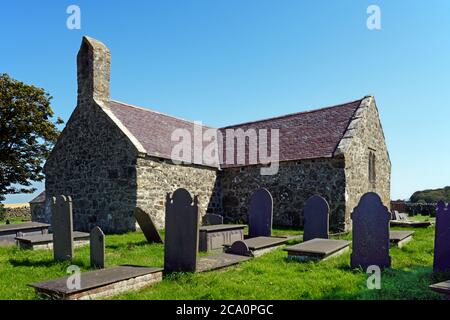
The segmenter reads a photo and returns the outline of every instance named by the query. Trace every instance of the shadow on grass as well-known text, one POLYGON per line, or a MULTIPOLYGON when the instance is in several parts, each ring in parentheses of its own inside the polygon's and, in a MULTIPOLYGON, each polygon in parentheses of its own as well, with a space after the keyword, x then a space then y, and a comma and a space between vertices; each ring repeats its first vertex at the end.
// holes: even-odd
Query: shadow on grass
POLYGON ((75 265, 79 266, 88 267, 84 262, 79 260, 75 260, 63 262, 58 262, 52 259, 33 261, 27 258, 25 259, 9 259, 9 263, 14 267, 51 267, 60 265, 63 266, 75 265))
POLYGON ((131 249, 135 247, 138 247, 148 245, 153 245, 158 243, 149 243, 148 241, 144 240, 142 241, 130 243, 111 244, 107 244, 105 247, 109 249, 131 249))
POLYGON ((375 300, 412 300, 435 299, 444 299, 442 295, 432 293, 431 289, 427 289, 429 285, 450 279, 450 274, 434 274, 430 266, 418 266, 402 269, 396 269, 388 268, 381 272, 381 289, 369 289, 367 283, 369 279, 373 274, 366 274, 361 268, 352 270, 349 266, 344 268, 355 273, 360 273, 364 275, 364 280, 360 283, 358 292, 350 293, 345 286, 341 287, 337 286, 332 288, 323 295, 322 299, 375 300))

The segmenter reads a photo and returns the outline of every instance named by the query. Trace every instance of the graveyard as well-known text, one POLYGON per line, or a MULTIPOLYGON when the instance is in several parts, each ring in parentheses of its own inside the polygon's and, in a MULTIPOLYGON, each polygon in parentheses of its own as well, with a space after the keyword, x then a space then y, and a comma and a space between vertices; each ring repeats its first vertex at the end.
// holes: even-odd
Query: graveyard
MULTIPOLYGON (((384 254, 362 255, 357 262, 353 261, 360 244, 353 243, 350 248, 339 255, 320 260, 314 259, 300 260, 288 258, 286 251, 299 245, 328 238, 330 242, 350 244, 355 236, 363 236, 352 232, 338 235, 328 234, 326 217, 329 209, 325 200, 319 197, 312 197, 305 207, 306 212, 323 212, 315 216, 306 230, 298 228, 272 228, 267 236, 271 238, 288 238, 282 244, 253 258, 248 257, 219 269, 201 270, 198 266, 203 259, 215 259, 227 253, 216 252, 198 252, 197 267, 188 264, 193 258, 186 258, 186 252, 196 252, 187 248, 175 252, 176 256, 167 258, 168 246, 160 241, 149 241, 149 235, 140 231, 117 235, 104 235, 98 227, 92 231, 90 245, 84 246, 73 246, 73 252, 65 252, 66 256, 57 254, 58 246, 53 246, 53 250, 25 250, 17 246, 0 246, 0 299, 42 299, 30 285, 64 277, 69 266, 76 265, 85 274, 107 270, 112 272, 123 266, 141 266, 158 272, 164 270, 164 277, 152 285, 109 296, 108 299, 156 300, 161 299, 270 299, 293 300, 322 299, 362 299, 366 300, 395 299, 444 299, 445 296, 431 290, 429 286, 448 280, 450 276, 446 262, 448 254, 446 247, 439 249, 443 264, 440 272, 433 273, 434 254, 435 231, 434 227, 414 229, 413 239, 401 247, 389 245, 388 233, 384 235, 387 245, 384 254), (368 275, 363 267, 372 263, 385 264, 382 273, 382 287, 378 290, 370 290, 367 286, 368 275), (96 248, 104 255, 92 257, 92 247, 99 246, 92 237, 103 239, 101 243, 104 247, 96 248)), ((375 194, 367 194, 375 199, 359 206, 355 211, 369 212, 371 218, 386 209, 366 205, 378 200, 375 194)), ((185 224, 172 224, 177 230, 176 237, 180 237, 180 233, 199 230, 198 225, 189 227, 185 224)), ((250 225, 244 227, 243 234, 250 234, 250 229, 257 233, 257 237, 236 241, 245 243, 258 238, 258 234, 267 230, 259 230, 250 225)), ((70 213, 70 202, 56 203, 54 209, 70 213)), ((172 203, 180 200, 186 201, 188 193, 166 199, 172 203)), ((404 232, 405 228, 395 227, 388 228, 389 218, 385 224, 390 233, 404 232)), ((181 209, 170 209, 180 216, 188 214, 183 204, 181 209)), ((410 218, 415 221, 429 220, 428 216, 418 215, 410 218)), ((156 231, 161 239, 168 239, 165 230, 156 231)), ((252 205, 260 211, 265 207, 260 203, 252 205)), ((196 207, 190 205, 191 199, 187 199, 194 216, 196 207)), ((376 229, 363 231, 369 234, 376 229)), ((258 229, 267 224, 258 224, 258 229)), ((378 231, 375 237, 383 233, 378 231)), ((356 223, 356 230, 361 227, 356 223)))
POLYGON ((205 1, 139 1, 119 4, 80 0, 73 5, 4 4, 4 49, 0 53, 5 66, 0 74, 0 302, 14 300, 41 305, 86 301, 117 306, 129 315, 138 308, 122 308, 118 301, 145 301, 145 315, 172 313, 208 317, 209 305, 231 308, 257 308, 259 312, 239 314, 282 317, 281 313, 304 315, 309 303, 317 315, 329 310, 333 315, 364 315, 344 305, 349 301, 371 301, 363 312, 392 314, 373 301, 395 301, 395 307, 406 319, 406 309, 398 301, 414 301, 410 304, 426 311, 435 310, 415 301, 450 302, 450 197, 448 157, 446 129, 450 114, 439 94, 448 86, 449 65, 445 56, 450 46, 436 30, 448 30, 448 21, 441 16, 450 9, 449 4, 413 3, 406 12, 401 4, 382 1, 367 6, 324 2, 316 5, 309 1, 212 3, 205 1), (319 307, 322 300, 338 302, 335 308, 319 307), (282 305, 294 305, 293 312, 282 305))

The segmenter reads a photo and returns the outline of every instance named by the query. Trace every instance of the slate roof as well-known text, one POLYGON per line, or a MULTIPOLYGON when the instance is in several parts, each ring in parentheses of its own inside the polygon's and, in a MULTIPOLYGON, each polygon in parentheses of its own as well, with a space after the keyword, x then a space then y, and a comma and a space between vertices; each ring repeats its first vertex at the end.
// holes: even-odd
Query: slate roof
MULTIPOLYGON (((171 142, 172 133, 177 129, 182 129, 186 130, 190 133, 193 141, 194 122, 185 120, 167 115, 151 110, 138 107, 115 101, 110 101, 109 107, 113 113, 120 121, 133 135, 141 144, 145 149, 147 154, 153 156, 172 160, 171 155, 173 147, 179 143, 177 141, 171 142)), ((202 161, 197 161, 193 158, 192 163, 203 165, 207 165, 202 161)), ((202 133, 209 129, 217 130, 206 126, 202 126, 202 133)), ((191 154, 194 155, 193 142, 192 142, 191 154)), ((204 141, 203 146, 205 147, 209 144, 204 141)))
POLYGON ((29 203, 41 203, 45 202, 45 191, 42 191, 39 195, 32 199, 29 203))
MULTIPOLYGON (((239 124, 217 129, 221 132, 225 142, 227 129, 239 129, 247 130, 251 128, 256 130, 261 129, 279 129, 280 146, 279 151, 279 161, 285 161, 332 157, 362 100, 357 100, 352 102, 326 108, 291 114, 273 118, 239 124)), ((111 101, 109 105, 110 110, 140 143, 145 148, 147 155, 170 159, 173 146, 179 142, 171 142, 172 132, 176 129, 184 129, 193 134, 193 122, 166 115, 161 113, 115 101, 111 101)), ((246 147, 246 164, 229 165, 224 163, 226 159, 225 152, 219 151, 223 157, 221 157, 221 167, 229 167, 247 165, 249 148, 246 147)), ((207 164, 193 159, 193 163, 203 165, 207 164)), ((214 128, 203 126, 203 131, 214 128)), ((267 140, 270 146, 270 134, 267 140)), ((204 147, 210 143, 203 142, 204 147)), ((210 166, 217 167, 217 165, 207 165, 210 166)))
MULTIPOLYGON (((350 103, 320 109, 290 114, 278 117, 251 122, 226 127, 218 129, 222 132, 225 141, 227 129, 238 129, 247 130, 252 128, 257 131, 260 129, 279 129, 279 161, 285 161, 332 157, 334 152, 345 133, 351 121, 353 116, 360 105, 362 100, 358 100, 350 103)), ((222 167, 234 167, 239 165, 226 165, 226 152, 224 152, 223 164, 222 167)), ((245 163, 248 163, 249 152, 251 149, 247 147, 245 163)), ((267 138, 270 156, 270 134, 267 138)), ((235 148, 235 159, 237 159, 237 149, 235 148)), ((233 148, 233 146, 223 145, 227 148, 233 148)), ((258 152, 255 148, 253 151, 258 152)))

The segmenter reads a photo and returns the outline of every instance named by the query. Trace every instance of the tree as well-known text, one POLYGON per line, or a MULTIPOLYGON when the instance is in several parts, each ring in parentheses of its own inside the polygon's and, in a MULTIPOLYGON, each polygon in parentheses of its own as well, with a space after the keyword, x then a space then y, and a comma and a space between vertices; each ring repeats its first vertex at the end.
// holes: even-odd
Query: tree
POLYGON ((5 194, 31 193, 36 190, 30 186, 33 181, 42 181, 44 177, 42 170, 43 162, 48 156, 60 132, 55 126, 64 122, 59 118, 53 123, 52 118, 54 114, 50 104, 52 97, 43 89, 28 85, 11 78, 6 74, 0 74, 0 201, 4 200, 5 194))

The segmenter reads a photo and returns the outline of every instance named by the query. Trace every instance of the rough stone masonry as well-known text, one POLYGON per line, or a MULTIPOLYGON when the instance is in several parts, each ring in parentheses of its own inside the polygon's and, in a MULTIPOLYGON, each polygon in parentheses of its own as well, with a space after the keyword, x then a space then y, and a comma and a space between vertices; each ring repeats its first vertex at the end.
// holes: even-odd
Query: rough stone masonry
POLYGON ((45 209, 33 216, 36 221, 50 222, 49 198, 61 194, 71 195, 73 201, 74 229, 88 232, 97 225, 106 233, 121 233, 136 229, 136 223, 133 213, 137 206, 149 213, 157 227, 164 228, 164 203, 166 193, 183 187, 199 198, 199 211, 202 216, 208 212, 223 215, 226 222, 247 222, 250 194, 261 187, 269 190, 273 198, 273 226, 303 226, 302 217, 299 213, 310 196, 317 194, 325 198, 330 206, 330 228, 336 231, 351 230, 350 213, 364 193, 371 191, 379 194, 387 207, 390 199, 390 175, 391 165, 375 99, 371 96, 340 105, 241 124, 218 129, 202 126, 203 130, 213 129, 222 133, 225 140, 227 130, 243 130, 246 141, 254 141, 249 129, 279 129, 279 169, 277 174, 264 176, 260 174, 261 163, 251 164, 248 160, 254 151, 245 150, 245 162, 240 164, 219 163, 212 165, 194 160, 190 163, 176 164, 171 161, 171 151, 174 146, 171 135, 175 129, 184 129, 192 133, 194 123, 157 112, 112 100, 110 96, 110 51, 104 44, 92 38, 84 37, 77 57, 78 77, 78 94, 77 105, 45 165, 46 184, 45 209))

